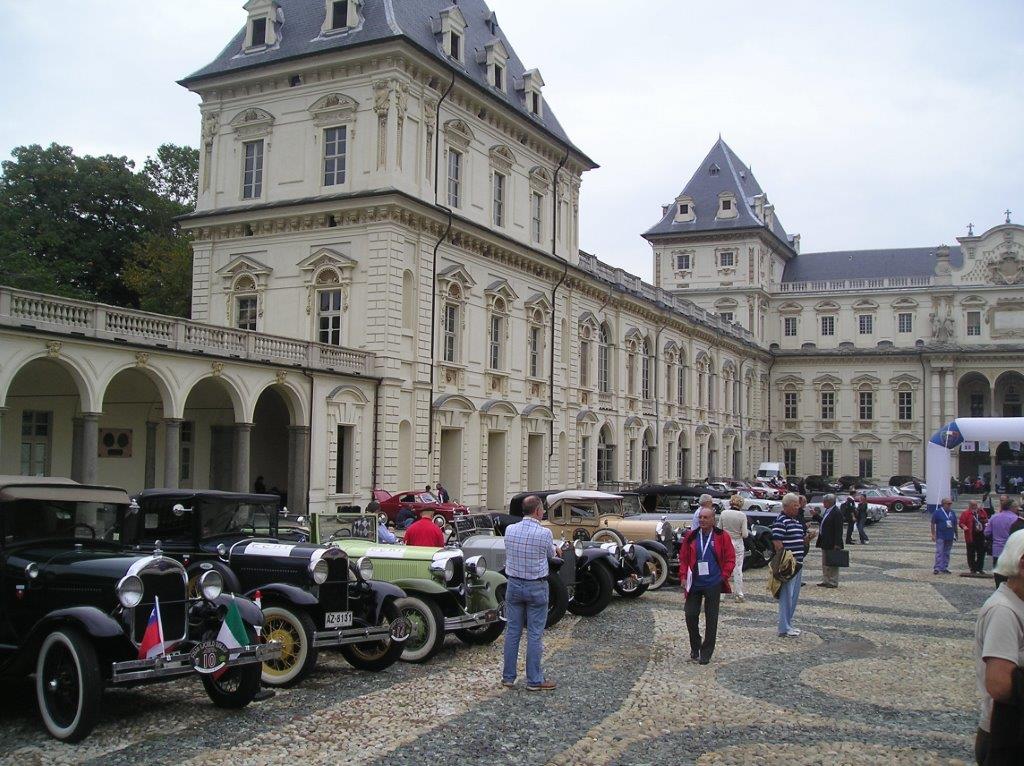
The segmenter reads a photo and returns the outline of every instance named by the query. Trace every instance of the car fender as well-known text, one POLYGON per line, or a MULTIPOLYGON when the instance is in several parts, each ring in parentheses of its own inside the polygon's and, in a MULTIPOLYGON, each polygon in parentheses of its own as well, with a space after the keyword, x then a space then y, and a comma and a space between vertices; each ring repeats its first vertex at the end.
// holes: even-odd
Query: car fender
POLYGON ((611 555, 608 551, 598 547, 593 548, 584 548, 578 557, 579 561, 578 566, 587 566, 601 559, 605 559, 608 565, 612 567, 611 559, 611 555))
POLYGON ((227 593, 238 593, 242 590, 237 576, 229 566, 222 561, 214 560, 207 560, 192 563, 185 569, 190 579, 195 574, 199 576, 206 571, 217 571, 222 577, 224 584, 224 591, 227 593))
POLYGON ((49 632, 60 624, 73 624, 82 628, 91 638, 102 640, 125 636, 125 629, 117 620, 95 607, 87 606, 75 606, 54 611, 49 613, 33 627, 29 640, 41 639, 49 632))
POLYGON ((245 622, 251 626, 256 627, 262 627, 263 621, 263 616, 259 607, 251 599, 235 596, 227 593, 223 593, 211 602, 218 607, 227 610, 230 604, 233 602, 238 609, 240 615, 245 622))
POLYGON ((664 556, 668 560, 669 556, 669 552, 667 547, 659 541, 653 540, 642 540, 635 543, 647 550, 656 552, 664 556))
POLYGON ((409 578, 396 580, 391 583, 404 591, 407 595, 424 596, 435 598, 444 595, 448 594, 448 590, 442 585, 432 580, 420 578, 409 578))
POLYGON ((0 670, 5 676, 33 673, 38 650, 43 640, 51 631, 64 627, 78 628, 97 644, 102 664, 115 659, 134 658, 136 651, 128 639, 125 628, 114 618, 95 607, 87 606, 76 606, 53 611, 43 617, 32 629, 17 651, 0 664, 0 670))
POLYGON ((293 585, 282 583, 270 583, 251 590, 244 594, 246 598, 252 599, 258 590, 261 596, 261 601, 265 601, 269 598, 275 598, 286 601, 294 605, 304 607, 316 607, 319 603, 318 598, 304 589, 293 585))
POLYGON ((484 582, 489 588, 490 592, 494 593, 498 586, 508 583, 506 576, 496 571, 490 570, 486 570, 483 574, 478 576, 478 579, 484 582))

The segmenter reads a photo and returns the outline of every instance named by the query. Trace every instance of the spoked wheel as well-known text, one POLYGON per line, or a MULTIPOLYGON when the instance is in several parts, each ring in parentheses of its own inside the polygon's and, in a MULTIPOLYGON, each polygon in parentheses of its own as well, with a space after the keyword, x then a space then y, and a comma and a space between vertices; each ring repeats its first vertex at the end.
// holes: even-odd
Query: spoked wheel
POLYGON ((643 595, 648 589, 649 585, 640 583, 639 578, 627 577, 623 579, 621 586, 617 581, 614 585, 614 589, 620 596, 630 599, 636 599, 643 595))
POLYGON ((661 588, 667 580, 669 575, 669 566, 667 560, 660 552, 652 550, 648 550, 649 557, 648 570, 652 577, 652 581, 648 588, 653 591, 661 588))
POLYGON ((267 641, 278 641, 283 648, 279 659, 264 661, 262 675, 263 683, 270 686, 281 687, 294 685, 304 678, 316 663, 318 652, 312 645, 313 635, 315 629, 311 618, 304 612, 295 611, 290 607, 276 605, 263 607, 264 623, 264 635, 267 641))
POLYGON ((254 663, 225 669, 221 673, 205 674, 201 676, 204 688, 211 701, 218 707, 229 709, 237 709, 246 707, 255 697, 260 688, 262 670, 260 664, 254 663))
MULTIPOLYGON (((404 648, 404 642, 393 640, 390 636, 386 639, 370 642, 342 645, 341 651, 346 660, 354 667, 363 670, 377 672, 389 667, 400 659, 404 648)), ((393 600, 389 600, 382 606, 381 624, 390 628, 396 622, 403 619, 402 612, 393 600)))
POLYGON ((78 742, 87 736, 95 726, 98 717, 103 686, 96 652, 90 641, 73 627, 52 632, 44 639, 37 658, 35 686, 38 706, 44 725, 52 737, 65 742, 78 742))
POLYGON ((443 614, 433 602, 414 596, 408 596, 395 602, 405 618, 409 621, 409 636, 404 644, 401 659, 408 662, 426 662, 444 643, 443 614))

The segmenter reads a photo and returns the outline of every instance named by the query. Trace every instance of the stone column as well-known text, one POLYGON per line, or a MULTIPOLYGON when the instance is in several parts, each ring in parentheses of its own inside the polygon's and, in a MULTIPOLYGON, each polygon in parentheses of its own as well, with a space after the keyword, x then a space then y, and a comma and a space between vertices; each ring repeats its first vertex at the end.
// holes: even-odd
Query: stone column
POLYGON ((145 459, 144 488, 152 488, 156 486, 156 438, 158 422, 146 421, 145 459))
POLYGON ((251 438, 253 423, 236 423, 234 427, 234 487, 236 492, 251 492, 250 479, 251 438))
MULTIPOLYGON (((4 429, 4 415, 7 411, 7 407, 0 407, 0 473, 4 473, 3 467, 4 429)), ((14 474, 17 469, 12 468, 9 473, 14 474)))
POLYGON ((931 394, 930 409, 930 422, 926 430, 929 436, 937 430, 942 424, 942 416, 940 396, 941 387, 940 389, 939 371, 931 368, 930 373, 931 394))
MULTIPOLYGON (((996 451, 999 443, 989 441, 989 456, 990 482, 991 490, 995 492, 996 475, 995 477, 996 459, 996 451)), ((994 380, 990 382, 990 402, 989 415, 996 418, 1001 413, 997 413, 996 395, 996 384, 994 380)))
POLYGON ((82 482, 82 418, 76 415, 72 420, 71 468, 70 469, 70 477, 73 481, 82 482))
POLYGON ((179 487, 180 464, 180 430, 182 419, 166 418, 163 421, 165 442, 164 446, 163 487, 175 489, 179 487))
POLYGON ((80 481, 85 484, 96 484, 98 480, 98 426, 100 413, 82 413, 80 419, 79 441, 80 469, 80 481))
POLYGON ((310 435, 310 428, 305 426, 289 426, 289 448, 290 456, 289 461, 288 504, 290 513, 305 515, 308 509, 308 502, 309 452, 308 447, 310 435))

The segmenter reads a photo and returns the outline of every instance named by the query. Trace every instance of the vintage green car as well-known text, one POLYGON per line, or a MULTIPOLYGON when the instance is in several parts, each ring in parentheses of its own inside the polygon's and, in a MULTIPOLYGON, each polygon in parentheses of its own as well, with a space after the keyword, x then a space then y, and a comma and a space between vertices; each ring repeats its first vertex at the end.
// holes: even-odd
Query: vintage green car
POLYGON ((461 549, 455 547, 437 548, 380 543, 378 539, 378 518, 370 514, 339 513, 335 514, 314 514, 310 517, 312 542, 333 545, 343 549, 351 560, 368 560, 373 563, 373 579, 394 584, 404 590, 408 596, 397 600, 396 604, 410 623, 410 631, 401 659, 411 662, 424 662, 440 649, 447 634, 453 633, 466 644, 490 644, 500 636, 505 626, 502 607, 507 581, 499 572, 489 570, 483 555, 465 559, 461 549))

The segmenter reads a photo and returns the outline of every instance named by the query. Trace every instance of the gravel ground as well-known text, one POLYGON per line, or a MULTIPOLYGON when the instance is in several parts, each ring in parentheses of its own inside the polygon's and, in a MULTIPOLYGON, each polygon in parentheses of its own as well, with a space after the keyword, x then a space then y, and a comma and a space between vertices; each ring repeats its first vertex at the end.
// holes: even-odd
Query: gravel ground
MULTIPOLYGON (((387 763, 590 764, 946 764, 970 762, 976 721, 972 652, 975 615, 992 588, 990 580, 931 575, 932 553, 926 518, 917 513, 892 516, 869 528, 870 544, 851 548, 852 568, 842 571, 839 590, 817 588, 820 556, 810 554, 796 619, 804 634, 793 640, 775 636, 775 601, 765 593, 765 570, 746 573, 747 603, 723 602, 717 651, 709 667, 690 664, 680 591, 669 588, 634 601, 618 599, 598 618, 568 617, 545 635, 545 672, 560 684, 554 693, 536 694, 500 686, 501 640, 489 647, 467 647, 450 637, 444 650, 426 666, 401 664, 380 674, 357 673, 336 653, 323 653, 317 671, 303 684, 238 713, 212 708, 198 683, 180 682, 107 693, 100 725, 86 741, 73 747, 56 743, 42 732, 29 684, 17 684, 0 694, 0 762, 27 766, 52 763, 155 764, 387 763)), ((962 543, 954 549, 953 571, 967 568, 962 543)))

